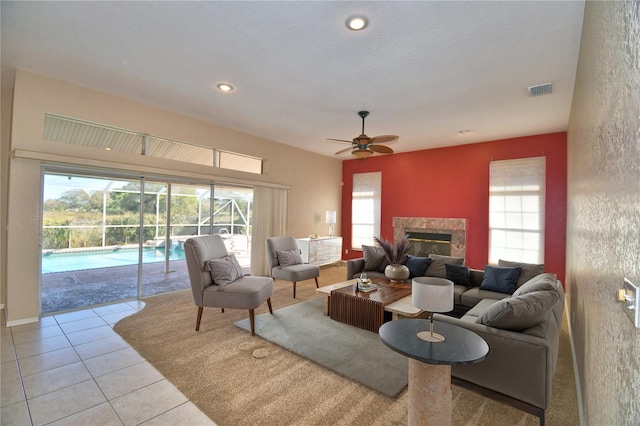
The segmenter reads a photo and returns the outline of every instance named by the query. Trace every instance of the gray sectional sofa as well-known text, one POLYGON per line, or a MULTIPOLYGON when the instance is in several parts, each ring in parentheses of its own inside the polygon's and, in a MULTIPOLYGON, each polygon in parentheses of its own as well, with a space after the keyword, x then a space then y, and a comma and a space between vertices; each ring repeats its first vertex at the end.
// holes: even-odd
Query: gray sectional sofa
MULTIPOLYGON (((455 315, 436 314, 433 319, 463 327, 478 334, 486 340, 489 346, 489 354, 483 362, 473 365, 452 367, 452 383, 538 416, 542 426, 545 421, 545 412, 551 400, 552 381, 558 357, 559 338, 564 307, 564 293, 562 285, 556 278, 555 274, 543 273, 544 265, 538 265, 501 261, 501 267, 508 268, 519 266, 521 272, 513 294, 481 289, 485 271, 470 269, 468 285, 455 284, 455 315)), ((462 264, 461 259, 431 255, 434 259, 422 275, 446 278, 444 266, 449 262, 462 264)), ((364 258, 347 260, 347 278, 357 278, 365 268, 364 258)), ((366 271, 368 277, 385 277, 379 269, 366 271)))

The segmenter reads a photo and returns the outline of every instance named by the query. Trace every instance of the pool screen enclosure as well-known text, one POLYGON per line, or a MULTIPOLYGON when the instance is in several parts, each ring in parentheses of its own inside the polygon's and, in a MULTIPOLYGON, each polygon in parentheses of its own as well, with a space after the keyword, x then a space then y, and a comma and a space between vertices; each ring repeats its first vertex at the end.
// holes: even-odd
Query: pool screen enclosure
POLYGON ((233 251, 243 267, 250 268, 250 244, 253 189, 210 183, 186 183, 165 178, 157 178, 92 174, 44 169, 43 174, 41 292, 41 313, 46 314, 124 300, 139 299, 145 296, 188 288, 189 282, 182 247, 185 240, 193 236, 215 233, 224 237, 228 250, 233 251))

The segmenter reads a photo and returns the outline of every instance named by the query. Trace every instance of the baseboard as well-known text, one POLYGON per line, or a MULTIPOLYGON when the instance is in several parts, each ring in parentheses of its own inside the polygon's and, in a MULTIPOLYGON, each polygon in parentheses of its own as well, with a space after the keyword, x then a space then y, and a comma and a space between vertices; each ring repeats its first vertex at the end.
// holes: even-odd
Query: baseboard
POLYGON ((570 339, 571 348, 573 365, 574 375, 576 386, 580 424, 581 425, 585 425, 584 416, 584 410, 581 389, 580 380, 575 349, 574 339, 573 338, 571 316, 568 307, 567 303, 567 299, 565 297, 565 308, 564 310, 567 322, 570 339))
POLYGON ((540 419, 540 425, 545 425, 545 410, 530 404, 511 397, 476 384, 453 376, 451 376, 451 383, 455 385, 476 393, 483 396, 533 415, 540 419))
POLYGON ((7 321, 6 326, 6 327, 10 327, 37 322, 38 322, 40 318, 36 317, 34 318, 30 318, 12 321, 7 321))

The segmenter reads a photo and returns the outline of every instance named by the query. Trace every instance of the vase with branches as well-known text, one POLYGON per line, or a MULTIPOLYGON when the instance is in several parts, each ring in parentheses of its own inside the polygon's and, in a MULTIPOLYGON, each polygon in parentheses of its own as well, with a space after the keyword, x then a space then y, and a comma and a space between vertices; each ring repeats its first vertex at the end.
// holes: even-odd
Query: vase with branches
POLYGON ((378 237, 374 237, 375 242, 381 247, 389 264, 385 269, 385 276, 393 282, 400 282, 409 277, 409 270, 404 264, 413 245, 413 243, 408 239, 410 235, 406 234, 397 242, 395 244, 378 237))

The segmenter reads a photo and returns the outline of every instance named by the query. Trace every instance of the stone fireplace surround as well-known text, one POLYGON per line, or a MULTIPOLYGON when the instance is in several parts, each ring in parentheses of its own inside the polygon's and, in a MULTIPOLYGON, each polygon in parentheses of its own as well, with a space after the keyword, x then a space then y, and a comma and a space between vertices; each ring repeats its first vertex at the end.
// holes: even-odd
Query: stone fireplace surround
POLYGON ((394 231, 394 242, 399 241, 408 232, 417 232, 451 234, 451 256, 466 258, 466 219, 454 218, 435 218, 413 217, 394 217, 392 222, 394 231))

